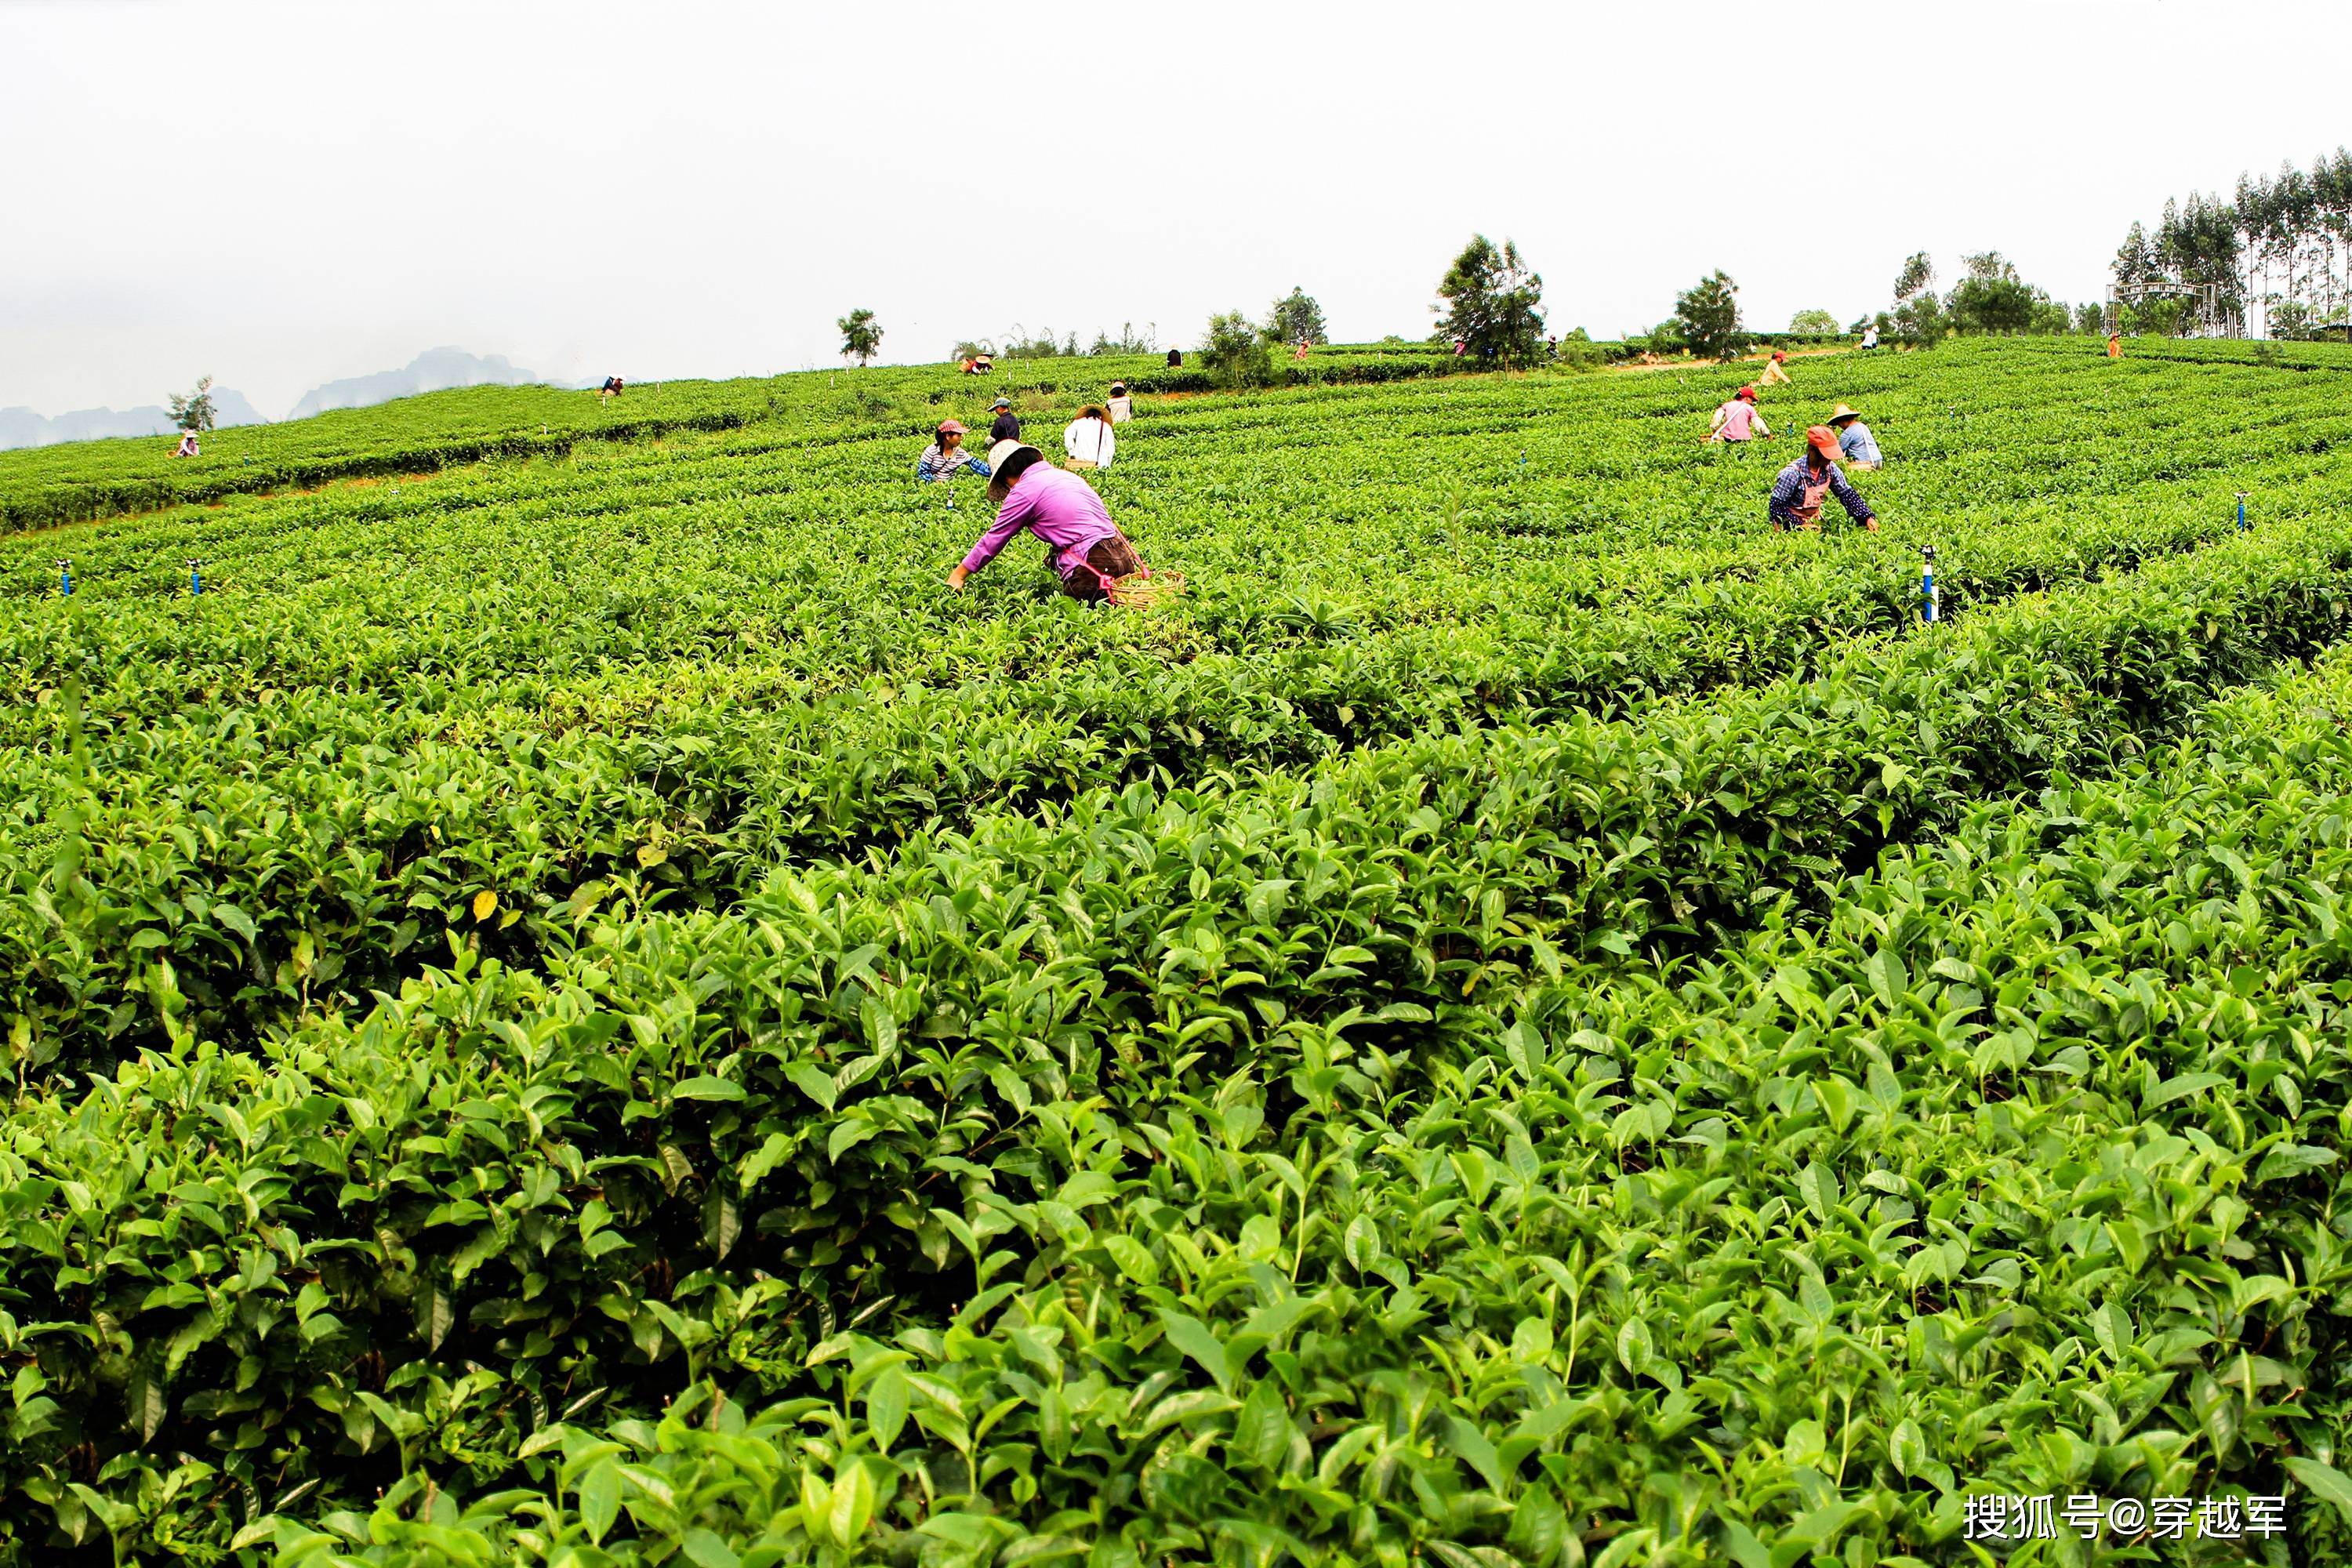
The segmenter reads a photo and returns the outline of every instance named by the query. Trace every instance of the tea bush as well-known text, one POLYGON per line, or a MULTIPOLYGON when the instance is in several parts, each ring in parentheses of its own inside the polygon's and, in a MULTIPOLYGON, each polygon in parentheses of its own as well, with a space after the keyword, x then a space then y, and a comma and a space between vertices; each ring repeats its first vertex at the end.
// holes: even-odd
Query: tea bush
MULTIPOLYGON (((565 447, 308 495, 247 496, 2 542, 0 932, 16 1096, 0 1153, 0 1349, 13 1377, 0 1559, 491 1563, 1894 1563, 1961 1561, 1965 1493, 2291 1494, 2294 1552, 2335 1555, 2338 1364, 2343 842, 2347 486, 2325 459, 2346 424, 2322 376, 2250 363, 2104 362, 2095 347, 1958 343, 1936 356, 1796 361, 1799 381, 1865 406, 1895 462, 1860 479, 1886 531, 1774 536, 1760 513, 1778 454, 1698 440, 1736 367, 1146 397, 1102 489, 1149 558, 1183 568, 1192 594, 1146 615, 1084 614, 1010 554, 960 598, 936 584, 982 521, 977 490, 910 484, 922 430, 978 394, 935 372, 780 379, 740 424, 565 447), (1947 623, 1917 626, 1917 544, 1937 543, 1947 623), (72 552, 80 591, 43 597, 47 559, 72 552), (173 591, 185 556, 211 561, 204 599, 173 591)), ((112 455, 55 451, 45 472, 96 486, 112 455)), ((647 388, 681 420, 737 395, 647 388)), ((379 422, 471 438, 441 405, 379 422)))

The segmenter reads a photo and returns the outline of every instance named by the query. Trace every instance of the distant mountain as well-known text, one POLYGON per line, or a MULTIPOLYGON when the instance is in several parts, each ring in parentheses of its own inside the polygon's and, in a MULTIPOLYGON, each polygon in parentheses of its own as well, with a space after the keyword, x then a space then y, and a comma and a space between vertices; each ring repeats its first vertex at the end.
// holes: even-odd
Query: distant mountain
MULTIPOLYGON (((82 410, 49 417, 25 407, 0 408, 0 450, 97 438, 168 435, 175 427, 168 412, 162 405, 144 405, 119 411, 104 408, 82 410)), ((221 427, 268 423, 245 396, 233 389, 215 388, 215 426, 221 427)))
POLYGON ((404 368, 331 382, 310 391, 298 401, 287 418, 296 419, 334 409, 361 408, 422 393, 486 384, 513 385, 550 382, 547 378, 516 367, 501 355, 478 356, 457 348, 445 346, 425 351, 404 368))
MULTIPOLYGON (((596 384, 558 381, 520 369, 500 355, 478 356, 453 346, 430 349, 400 369, 329 382, 304 394, 286 418, 298 419, 331 410, 363 408, 422 393, 486 384, 516 385, 538 383, 562 385, 596 384)), ((151 405, 124 410, 90 409, 48 417, 24 407, 0 408, 0 449, 105 437, 167 436, 174 427, 164 407, 151 405)), ((214 390, 218 427, 268 423, 243 395, 227 388, 214 390)))

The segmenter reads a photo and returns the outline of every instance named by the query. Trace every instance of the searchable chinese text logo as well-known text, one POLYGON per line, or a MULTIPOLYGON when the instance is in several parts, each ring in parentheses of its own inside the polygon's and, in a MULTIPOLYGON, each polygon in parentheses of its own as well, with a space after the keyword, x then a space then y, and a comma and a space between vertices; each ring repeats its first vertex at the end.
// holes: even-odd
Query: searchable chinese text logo
POLYGON ((1966 1498, 1964 1527, 1968 1541, 2057 1540, 2063 1528, 2089 1542, 2109 1537, 2118 1541, 2188 1539, 2192 1529, 2199 1539, 2227 1540, 2281 1535, 2285 1530, 2285 1500, 2283 1495, 2192 1499, 2179 1497, 2107 1499, 2094 1495, 2020 1495, 1983 1494, 1966 1498))

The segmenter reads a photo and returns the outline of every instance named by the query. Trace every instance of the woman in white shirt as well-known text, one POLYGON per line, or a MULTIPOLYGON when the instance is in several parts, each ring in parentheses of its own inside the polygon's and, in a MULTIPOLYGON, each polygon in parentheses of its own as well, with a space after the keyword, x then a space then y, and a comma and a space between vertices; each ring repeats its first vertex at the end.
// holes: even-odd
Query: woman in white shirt
POLYGON ((1099 405, 1088 405, 1080 410, 1076 418, 1064 430, 1062 440, 1066 454, 1066 468, 1076 470, 1110 468, 1115 454, 1116 439, 1107 411, 1099 405))

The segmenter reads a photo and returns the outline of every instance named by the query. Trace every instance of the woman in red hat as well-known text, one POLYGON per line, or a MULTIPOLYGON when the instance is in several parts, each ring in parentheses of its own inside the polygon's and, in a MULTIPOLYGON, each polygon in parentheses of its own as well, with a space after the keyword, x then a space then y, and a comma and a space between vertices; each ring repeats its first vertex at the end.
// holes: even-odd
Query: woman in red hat
POLYGON ((1785 351, 1773 351, 1763 372, 1758 378, 1758 385, 1790 384, 1790 379, 1784 368, 1787 356, 1785 351))
POLYGON ((1759 435, 1768 438, 1772 435, 1757 406, 1754 385, 1743 385, 1714 412, 1709 441, 1745 442, 1759 435))
POLYGON ((937 427, 935 443, 927 447, 919 459, 917 477, 922 482, 948 479, 960 468, 967 468, 975 476, 985 479, 992 473, 988 462, 961 446, 968 428, 959 421, 949 418, 937 427))
POLYGON ((1842 451, 1837 434, 1825 425, 1809 427, 1805 453, 1780 471, 1771 492, 1767 513, 1775 529, 1800 528, 1818 531, 1825 497, 1835 496, 1855 522, 1870 531, 1879 531, 1874 513, 1836 466, 1842 451))

